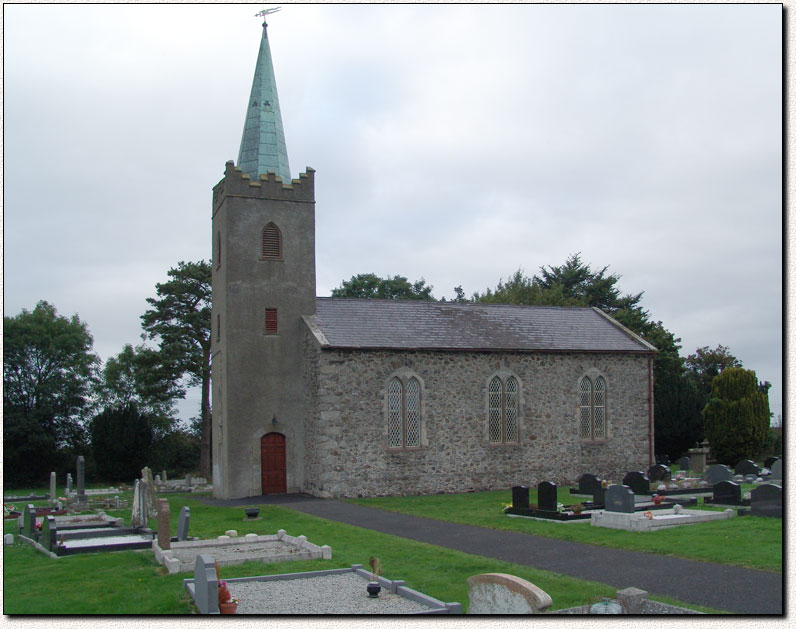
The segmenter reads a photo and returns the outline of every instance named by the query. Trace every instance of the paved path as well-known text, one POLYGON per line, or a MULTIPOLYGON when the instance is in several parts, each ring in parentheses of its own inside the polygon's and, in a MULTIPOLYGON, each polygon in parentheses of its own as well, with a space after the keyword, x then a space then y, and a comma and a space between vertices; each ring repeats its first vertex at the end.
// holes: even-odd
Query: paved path
POLYGON ((472 554, 494 558, 610 585, 617 588, 637 587, 659 596, 668 596, 680 601, 741 614, 782 614, 783 574, 776 573, 565 541, 519 533, 445 522, 299 494, 254 497, 237 500, 206 500, 211 504, 230 506, 249 504, 275 504, 320 517, 472 554))

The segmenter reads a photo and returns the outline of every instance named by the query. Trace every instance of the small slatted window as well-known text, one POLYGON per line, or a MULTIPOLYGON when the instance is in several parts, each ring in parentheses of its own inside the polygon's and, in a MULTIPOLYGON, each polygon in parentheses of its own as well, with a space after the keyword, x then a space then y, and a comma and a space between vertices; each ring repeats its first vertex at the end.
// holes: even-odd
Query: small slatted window
POLYGON ((503 380, 499 376, 495 376, 490 382, 488 388, 488 438, 491 443, 519 443, 518 382, 514 377, 509 377, 503 380))
POLYGON ((411 377, 404 383, 400 377, 393 377, 389 382, 387 388, 387 442, 389 448, 416 448, 421 446, 421 387, 417 378, 411 377))
POLYGON ((265 311, 265 334, 278 334, 278 324, 277 309, 273 308, 267 308, 265 311))
POLYGON ((606 382, 601 376, 596 378, 593 383, 589 377, 582 378, 580 382, 580 401, 579 405, 580 415, 579 430, 580 438, 590 440, 603 439, 607 437, 606 398, 606 382))
POLYGON ((281 233, 277 226, 273 223, 268 223, 263 229, 262 234, 261 259, 265 260, 270 259, 282 259, 282 246, 281 233))

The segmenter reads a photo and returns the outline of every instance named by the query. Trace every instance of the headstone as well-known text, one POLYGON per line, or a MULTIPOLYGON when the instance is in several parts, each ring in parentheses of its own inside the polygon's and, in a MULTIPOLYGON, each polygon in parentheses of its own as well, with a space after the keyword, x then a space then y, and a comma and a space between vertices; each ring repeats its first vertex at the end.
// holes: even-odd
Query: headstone
POLYGON ((772 464, 771 469, 771 473, 769 479, 773 481, 782 481, 782 469, 783 463, 781 457, 772 464))
POLYGON ((717 504, 722 504, 737 505, 741 503, 741 489, 740 485, 732 481, 721 481, 713 485, 713 501, 717 504))
POLYGON ((647 472, 647 475, 650 481, 663 481, 669 479, 671 476, 670 471, 667 465, 661 464, 657 464, 650 467, 647 472))
POLYGON ((583 494, 592 494, 595 487, 601 487, 601 479, 594 474, 586 473, 581 476, 578 480, 578 493, 583 494))
POLYGON ((166 469, 162 470, 161 475, 162 480, 164 483, 168 480, 166 469))
POLYGON ((188 533, 190 518, 190 508, 186 506, 183 506, 180 511, 177 528, 177 537, 178 541, 184 541, 188 539, 188 533))
POLYGON ((781 486, 772 484, 766 484, 759 486, 751 491, 751 514, 753 515, 782 518, 782 490, 781 486))
POLYGON ((522 509, 529 510, 529 488, 526 486, 514 486, 512 489, 512 505, 514 509, 522 509))
POLYGON ((648 598, 648 592, 634 587, 629 587, 622 590, 618 590, 616 594, 617 600, 626 614, 634 614, 632 615, 642 614, 645 610, 648 598))
POLYGON ((135 479, 132 502, 131 525, 134 528, 138 528, 145 527, 147 524, 146 514, 144 512, 145 505, 143 501, 141 483, 138 479, 135 479))
POLYGON ((734 469, 736 474, 744 475, 753 475, 756 477, 759 473, 760 469, 753 461, 749 460, 744 460, 737 463, 734 469))
POLYGON ((4 534, 4 545, 13 545, 14 541, 14 538, 13 534, 9 533, 10 534, 4 534))
POLYGON ((56 496, 57 490, 57 485, 56 481, 57 477, 56 472, 51 472, 50 477, 50 481, 49 502, 51 507, 55 507, 57 504, 56 496))
POLYGON ((73 480, 71 474, 72 473, 67 473, 66 484, 66 492, 67 498, 72 491, 73 487, 73 480))
POLYGON ((642 495, 650 493, 650 480, 647 475, 642 472, 636 471, 634 472, 628 472, 622 481, 622 485, 628 486, 636 494, 642 495))
POLYGON ((536 614, 545 613, 552 604, 552 599, 548 594, 533 584, 523 579, 513 575, 497 573, 475 575, 467 579, 469 601, 468 614, 536 614))
POLYGON ((775 461, 781 459, 781 457, 779 456, 771 456, 766 459, 764 463, 764 467, 771 469, 775 461))
POLYGON ((51 515, 48 515, 43 518, 42 527, 42 533, 40 543, 44 548, 51 552, 57 545, 57 529, 55 521, 55 517, 51 515))
POLYGON ((690 470, 690 459, 688 456, 684 456, 679 459, 679 464, 680 470, 685 471, 690 470))
POLYGON ((82 503, 86 502, 85 485, 85 460, 83 455, 79 455, 77 458, 76 468, 77 466, 77 486, 78 502, 82 503))
POLYGON ((710 485, 714 485, 719 482, 732 480, 733 476, 732 471, 726 465, 716 464, 718 465, 713 465, 707 468, 705 472, 705 479, 710 485))
POLYGON ((604 505, 605 501, 605 496, 606 488, 602 487, 602 485, 598 485, 593 488, 592 493, 592 501, 594 505, 604 505))
POLYGON ((635 500, 633 491, 627 485, 613 485, 607 489, 605 499, 605 507, 606 511, 625 513, 634 513, 635 500))
POLYGON ((22 526, 20 532, 20 534, 33 540, 35 536, 36 518, 36 507, 31 503, 23 507, 22 516, 22 526))
POLYGON ((157 523, 158 544, 162 550, 166 550, 170 549, 171 532, 170 531, 170 511, 167 499, 160 499, 158 507, 157 523))
POLYGON ((185 485, 186 487, 190 492, 191 488, 192 479, 190 474, 186 474, 185 481, 185 485))
POLYGON ((700 447, 689 449, 688 454, 691 461, 691 471, 696 474, 700 474, 705 473, 707 456, 709 452, 708 448, 701 445, 700 447))
POLYGON ((538 484, 538 506, 540 511, 557 511, 557 486, 554 482, 544 481, 538 484))
POLYGON ((154 478, 154 482, 156 486, 158 486, 162 484, 161 477, 159 474, 156 474, 154 478))
POLYGON ((156 517, 158 504, 155 492, 153 476, 150 468, 144 467, 141 471, 142 475, 141 479, 144 485, 143 492, 146 503, 146 509, 147 517, 156 517))
POLYGON ((199 614, 213 614, 218 613, 218 579, 215 568, 215 562, 213 556, 206 554, 200 554, 196 556, 194 576, 194 601, 199 614))

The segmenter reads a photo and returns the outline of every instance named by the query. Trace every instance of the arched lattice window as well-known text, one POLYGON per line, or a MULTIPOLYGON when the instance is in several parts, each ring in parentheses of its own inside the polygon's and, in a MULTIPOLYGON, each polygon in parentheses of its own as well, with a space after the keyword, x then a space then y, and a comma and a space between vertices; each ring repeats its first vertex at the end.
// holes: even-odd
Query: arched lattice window
POLYGON ((261 259, 282 259, 282 244, 281 233, 277 226, 273 223, 269 223, 264 227, 262 232, 261 255, 261 259))
POLYGON ((502 379, 498 376, 494 376, 488 385, 489 441, 495 443, 519 443, 518 400, 518 384, 516 379, 512 376, 502 379))
POLYGON ((388 447, 392 448, 413 447, 420 447, 421 419, 421 404, 420 385, 417 379, 412 377, 404 384, 397 376, 388 381, 387 393, 388 447))
POLYGON ((605 380, 599 375, 593 381, 588 377, 583 377, 580 382, 580 439, 602 439, 606 437, 606 389, 605 380))

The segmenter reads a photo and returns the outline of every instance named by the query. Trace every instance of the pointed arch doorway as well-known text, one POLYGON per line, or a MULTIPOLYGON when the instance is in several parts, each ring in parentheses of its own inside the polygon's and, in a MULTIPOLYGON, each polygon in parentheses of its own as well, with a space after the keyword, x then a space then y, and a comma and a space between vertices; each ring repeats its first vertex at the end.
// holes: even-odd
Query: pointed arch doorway
POLYGON ((286 437, 280 433, 268 433, 260 438, 261 480, 262 494, 281 493, 286 493, 286 437))

